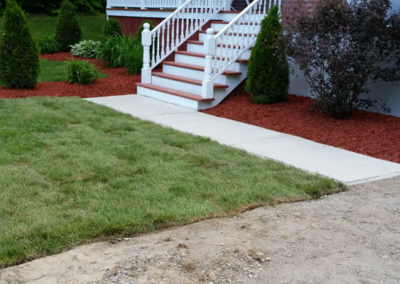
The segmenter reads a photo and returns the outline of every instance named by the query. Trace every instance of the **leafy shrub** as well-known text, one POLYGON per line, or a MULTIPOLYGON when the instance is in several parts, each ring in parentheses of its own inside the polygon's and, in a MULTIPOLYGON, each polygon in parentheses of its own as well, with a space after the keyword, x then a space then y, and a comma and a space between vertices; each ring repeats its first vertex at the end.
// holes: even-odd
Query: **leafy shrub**
POLYGON ((60 13, 58 17, 56 28, 56 35, 55 37, 58 42, 60 46, 60 51, 69 51, 71 45, 73 45, 79 42, 81 38, 82 34, 81 28, 79 25, 78 21, 73 5, 67 0, 62 2, 60 13))
POLYGON ((71 60, 73 61, 70 61, 67 69, 68 75, 68 79, 67 79, 69 83, 88 84, 92 84, 97 77, 98 76, 98 72, 96 68, 91 64, 87 61, 77 61, 71 60))
POLYGON ((400 25, 396 17, 387 15, 391 3, 387 0, 351 0, 349 3, 335 0, 320 1, 314 13, 309 15, 303 14, 299 15, 289 26, 287 41, 289 52, 305 75, 312 89, 312 93, 318 100, 316 107, 320 107, 333 117, 342 119, 350 117, 353 109, 357 107, 368 107, 378 102, 360 99, 360 95, 369 91, 367 85, 378 80, 395 80, 400 78, 400 25))
POLYGON ((248 76, 246 84, 246 90, 251 96, 254 103, 274 103, 286 100, 289 86, 289 67, 286 54, 283 47, 282 40, 282 26, 279 17, 279 8, 276 6, 270 9, 267 17, 263 20, 260 33, 258 36, 257 41, 252 51, 248 67, 248 76))
POLYGON ((79 57, 90 58, 96 58, 98 54, 101 47, 101 41, 85 40, 83 41, 82 41, 77 44, 71 46, 71 51, 72 55, 79 57))
POLYGON ((60 49, 59 43, 57 42, 53 36, 48 35, 43 38, 39 40, 38 44, 39 48, 41 54, 50 54, 58 52, 60 49))
POLYGON ((119 21, 113 18, 110 18, 110 19, 106 21, 104 28, 103 37, 104 35, 104 40, 105 40, 110 37, 113 37, 118 36, 116 37, 122 36, 122 31, 121 26, 119 21))
POLYGON ((0 81, 3 86, 10 88, 33 88, 36 86, 39 73, 40 64, 39 61, 39 52, 29 30, 25 16, 22 10, 15 1, 11 0, 7 2, 3 18, 3 34, 0 39, 0 81))
POLYGON ((142 67, 142 46, 135 41, 131 36, 127 37, 123 36, 121 37, 112 37, 108 38, 99 51, 98 58, 102 60, 103 64, 109 67, 127 67, 129 74, 137 74, 140 70, 138 72, 138 66, 142 67))

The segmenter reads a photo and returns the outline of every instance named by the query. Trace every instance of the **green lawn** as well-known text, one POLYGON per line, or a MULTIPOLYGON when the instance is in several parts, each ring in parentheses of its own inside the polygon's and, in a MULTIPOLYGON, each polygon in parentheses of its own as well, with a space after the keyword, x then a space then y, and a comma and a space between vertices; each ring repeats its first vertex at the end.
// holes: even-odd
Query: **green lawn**
MULTIPOLYGON (((40 62, 40 72, 38 80, 38 82, 43 82, 62 81, 66 81, 67 79, 67 70, 68 62, 62 62, 58 61, 46 60, 41 59, 40 62)), ((99 72, 98 74, 98 78, 103 78, 107 77, 107 75, 103 73, 99 72)))
MULTIPOLYGON (((106 21, 106 15, 104 14, 94 16, 82 15, 77 16, 82 29, 83 35, 83 39, 101 40, 103 32, 104 25, 106 21)), ((30 16, 29 15, 28 20, 33 37, 37 40, 47 35, 53 35, 55 32, 57 17, 52 16, 38 15, 30 16)), ((0 27, 0 33, 2 28, 0 27)))
POLYGON ((181 225, 204 217, 223 216, 251 205, 303 200, 314 198, 337 191, 343 187, 335 181, 306 173, 269 160, 264 160, 232 148, 220 145, 207 139, 189 135, 155 125, 76 98, 41 98, 0 100, 0 266, 7 266, 37 257, 55 253, 84 242, 109 236, 131 235, 155 230, 173 225, 181 225))

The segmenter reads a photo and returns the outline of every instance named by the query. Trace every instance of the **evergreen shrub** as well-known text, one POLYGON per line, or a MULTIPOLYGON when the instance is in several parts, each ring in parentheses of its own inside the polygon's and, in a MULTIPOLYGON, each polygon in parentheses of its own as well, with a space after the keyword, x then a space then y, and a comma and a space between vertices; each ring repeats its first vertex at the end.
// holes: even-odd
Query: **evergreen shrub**
POLYGON ((9 0, 7 3, 3 18, 3 33, 0 38, 0 84, 8 88, 35 88, 37 84, 37 80, 40 68, 39 53, 38 49, 32 38, 27 22, 26 18, 22 10, 14 0, 9 0))
POLYGON ((289 85, 289 66, 283 44, 282 29, 278 7, 274 6, 269 12, 267 17, 262 21, 261 30, 256 43, 252 51, 248 66, 248 76, 246 86, 246 90, 251 96, 253 102, 266 104, 285 101, 287 97, 289 85))
POLYGON ((75 11, 73 4, 67 0, 62 2, 61 9, 58 18, 56 26, 56 33, 55 37, 58 42, 60 46, 60 51, 69 51, 71 45, 77 44, 81 40, 82 32, 75 11))
POLYGON ((107 38, 117 36, 117 37, 122 36, 122 31, 121 26, 119 21, 113 18, 110 18, 110 19, 106 21, 104 28, 103 36, 105 41, 107 38))

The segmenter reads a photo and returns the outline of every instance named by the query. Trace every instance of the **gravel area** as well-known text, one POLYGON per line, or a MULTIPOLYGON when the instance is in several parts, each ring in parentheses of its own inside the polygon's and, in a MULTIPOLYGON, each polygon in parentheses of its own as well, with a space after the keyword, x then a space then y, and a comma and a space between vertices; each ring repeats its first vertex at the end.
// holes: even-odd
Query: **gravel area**
POLYGON ((354 186, 349 191, 325 197, 320 200, 281 205, 274 207, 267 206, 250 211, 231 218, 213 219, 138 237, 121 239, 81 246, 61 254, 40 259, 18 266, 0 270, 0 283, 180 283, 381 283, 400 283, 400 177, 392 179, 354 186))

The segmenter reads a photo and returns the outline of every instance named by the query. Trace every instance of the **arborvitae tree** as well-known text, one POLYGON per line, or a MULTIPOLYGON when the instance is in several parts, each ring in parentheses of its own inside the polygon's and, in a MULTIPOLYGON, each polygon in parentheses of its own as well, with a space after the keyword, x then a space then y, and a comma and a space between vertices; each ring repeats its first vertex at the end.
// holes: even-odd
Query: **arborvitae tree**
POLYGON ((56 33, 55 37, 59 44, 62 51, 70 51, 70 45, 78 44, 81 39, 82 33, 75 11, 73 4, 67 0, 61 4, 61 8, 60 13, 58 17, 56 28, 56 33))
POLYGON ((103 33, 104 39, 115 36, 122 36, 122 32, 121 25, 119 21, 113 18, 110 18, 106 23, 104 27, 104 31, 103 33))
POLYGON ((27 22, 26 18, 22 10, 14 0, 8 0, 6 6, 3 18, 3 32, 0 41, 0 84, 8 88, 36 88, 40 65, 38 48, 32 38, 27 22))
POLYGON ((284 49, 282 37, 282 26, 280 22, 279 8, 276 6, 270 9, 267 17, 263 20, 260 33, 258 36, 257 41, 252 51, 248 66, 248 76, 246 86, 246 90, 251 96, 254 103, 274 103, 286 100, 289 86, 289 67, 284 49))

